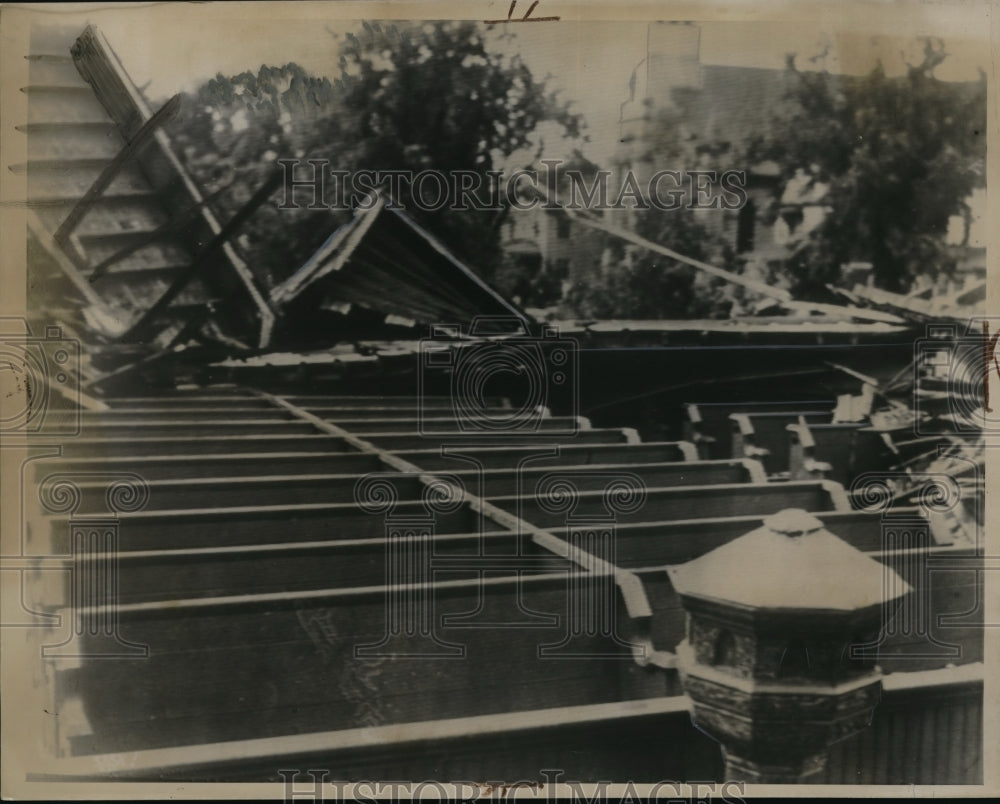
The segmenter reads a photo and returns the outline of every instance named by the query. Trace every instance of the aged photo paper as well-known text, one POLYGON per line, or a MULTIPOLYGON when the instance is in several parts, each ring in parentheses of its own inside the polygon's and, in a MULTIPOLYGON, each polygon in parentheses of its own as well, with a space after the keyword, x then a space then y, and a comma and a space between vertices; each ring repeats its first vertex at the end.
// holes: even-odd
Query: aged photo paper
POLYGON ((994 471, 1000 442, 1000 321, 991 185, 997 178, 997 13, 990 2, 592 2, 477 0, 470 2, 7 4, 0 7, 0 684, 5 799, 541 800, 738 802, 759 797, 996 795, 998 564, 994 471))

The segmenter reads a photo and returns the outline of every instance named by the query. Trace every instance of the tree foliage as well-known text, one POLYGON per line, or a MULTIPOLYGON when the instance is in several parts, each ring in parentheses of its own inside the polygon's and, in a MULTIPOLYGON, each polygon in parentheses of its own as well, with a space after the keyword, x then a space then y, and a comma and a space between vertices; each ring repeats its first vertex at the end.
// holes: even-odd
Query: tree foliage
MULTIPOLYGON (((340 74, 332 80, 310 76, 295 63, 231 77, 217 76, 188 97, 187 115, 174 126, 174 135, 195 175, 209 193, 227 187, 216 204, 226 218, 252 195, 279 158, 326 159, 334 169, 351 172, 403 170, 476 171, 487 185, 487 172, 496 169, 496 162, 528 144, 537 124, 545 119, 560 123, 569 136, 578 136, 582 122, 539 81, 519 57, 488 47, 481 25, 468 21, 366 24, 342 41, 336 54, 340 74)), ((349 213, 336 210, 277 210, 277 198, 253 217, 240 241, 251 266, 268 285, 293 272, 349 213)), ((500 258, 497 214, 472 211, 420 212, 405 195, 398 201, 473 268, 490 279, 500 258)))
MULTIPOLYGON (((739 294, 739 289, 672 259, 611 237, 607 238, 605 259, 578 273, 577 278, 568 289, 564 304, 567 313, 587 318, 668 319, 728 317, 739 294)), ((649 111, 653 119, 636 157, 655 169, 720 170, 742 165, 738 150, 729 142, 706 140, 687 128, 690 103, 695 99, 690 90, 674 89, 674 105, 649 111)), ((707 225, 707 218, 721 214, 719 210, 710 210, 705 218, 691 208, 691 186, 682 176, 682 197, 678 209, 662 210, 653 206, 631 210, 626 227, 641 237, 695 259, 707 261, 735 271, 736 254, 718 230, 707 225)))
POLYGON ((934 70, 947 57, 941 41, 927 39, 921 63, 909 65, 905 77, 889 77, 880 63, 865 77, 837 79, 826 72, 799 71, 790 57, 787 65, 795 80, 785 108, 778 110, 780 125, 748 150, 757 156, 778 161, 787 179, 801 170, 815 183, 828 185, 829 214, 792 256, 789 269, 795 281, 793 291, 803 295, 821 295, 823 284, 836 281, 841 265, 850 261, 871 262, 876 285, 891 291, 904 292, 917 276, 933 277, 954 267, 944 243, 950 216, 968 214, 967 199, 974 188, 983 186, 985 163, 985 75, 973 84, 948 83, 934 77, 934 70))
MULTIPOLYGON (((720 280, 663 256, 641 249, 626 248, 620 241, 608 240, 609 253, 603 265, 596 265, 580 277, 568 288, 564 305, 570 313, 584 318, 605 319, 612 318, 647 319, 719 318, 729 315, 732 302, 720 280)), ((640 236, 696 259, 728 264, 734 255, 725 251, 690 210, 681 209, 667 212, 652 209, 637 212, 634 229, 640 236)))
MULTIPOLYGON (((246 72, 230 77, 218 75, 184 98, 183 115, 174 122, 170 133, 194 177, 212 199, 211 205, 223 222, 233 216, 277 167, 277 158, 303 157, 322 139, 336 140, 342 135, 337 94, 329 80, 313 77, 295 63, 277 67, 262 66, 256 73, 246 72)), ((236 244, 263 285, 272 286, 298 267, 328 235, 332 227, 346 218, 331 212, 304 209, 279 210, 277 194, 271 203, 263 205, 242 228, 236 244)))
MULTIPOLYGON (((826 285, 838 282, 845 262, 871 262, 876 285, 890 290, 906 291, 916 277, 934 278, 953 269, 954 253, 945 246, 950 217, 968 215, 969 194, 985 182, 985 78, 973 83, 944 82, 935 77, 935 70, 947 56, 940 41, 926 40, 921 60, 899 77, 888 76, 880 64, 866 75, 855 77, 798 69, 790 56, 785 74, 777 78, 786 86, 785 97, 766 115, 758 115, 746 127, 725 126, 712 135, 700 129, 714 100, 702 97, 700 88, 676 87, 670 107, 650 110, 654 123, 637 149, 638 157, 659 168, 751 171, 768 161, 778 164, 782 177, 770 204, 759 198, 758 225, 771 226, 778 214, 781 189, 792 179, 824 192, 821 202, 828 210, 819 226, 792 244, 787 261, 746 265, 733 252, 733 237, 720 238, 707 219, 684 211, 636 211, 630 227, 651 240, 731 270, 757 272, 756 278, 787 288, 799 299, 829 300, 826 285)), ((568 300, 572 312, 595 317, 703 317, 754 309, 740 288, 723 284, 647 251, 623 249, 612 270, 594 270, 592 278, 573 287, 568 300)))

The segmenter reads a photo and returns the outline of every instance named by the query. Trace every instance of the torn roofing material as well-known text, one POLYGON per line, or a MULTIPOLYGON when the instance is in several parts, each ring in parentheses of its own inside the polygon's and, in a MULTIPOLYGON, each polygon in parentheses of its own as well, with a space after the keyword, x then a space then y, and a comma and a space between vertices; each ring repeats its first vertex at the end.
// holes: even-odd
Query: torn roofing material
POLYGON ((199 244, 210 241, 222 228, 172 149, 171 141, 160 125, 169 115, 153 113, 101 32, 93 26, 80 30, 45 26, 32 32, 29 56, 28 119, 19 129, 27 134, 28 160, 18 167, 27 173, 30 235, 48 255, 52 270, 65 278, 64 288, 96 313, 87 320, 107 323, 96 327, 100 335, 125 341, 158 341, 209 315, 232 342, 264 347, 269 338, 274 317, 248 269, 227 243, 167 300, 165 295, 198 260, 199 244))
POLYGON ((527 315, 489 286, 433 236, 380 193, 370 197, 371 203, 358 210, 350 222, 336 230, 295 273, 271 291, 271 304, 279 309, 302 309, 302 305, 329 308, 339 304, 353 304, 420 323, 435 324, 442 322, 463 323, 483 315, 502 315, 528 321, 527 315))
POLYGON ((943 296, 932 299, 924 299, 915 294, 906 295, 857 284, 849 292, 841 288, 835 288, 836 292, 857 304, 863 304, 879 310, 887 311, 909 322, 926 323, 949 321, 962 323, 977 315, 982 315, 987 283, 983 281, 971 283, 947 296, 943 296))

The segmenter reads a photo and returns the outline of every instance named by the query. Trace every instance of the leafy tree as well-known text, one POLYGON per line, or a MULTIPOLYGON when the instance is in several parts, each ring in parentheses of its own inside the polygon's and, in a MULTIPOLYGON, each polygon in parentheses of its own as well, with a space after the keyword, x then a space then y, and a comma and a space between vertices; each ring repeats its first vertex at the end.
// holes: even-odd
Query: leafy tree
MULTIPOLYGON (((488 47, 480 24, 468 21, 368 24, 347 36, 338 49, 340 75, 332 81, 310 76, 294 64, 210 80, 188 101, 189 114, 174 127, 190 166, 209 192, 228 186, 219 202, 227 218, 249 197, 280 158, 327 159, 338 171, 475 171, 488 187, 487 172, 497 168, 497 162, 527 145, 537 124, 545 119, 560 123, 569 136, 578 136, 582 123, 530 71, 518 55, 500 53, 488 47)), ((241 243, 253 267, 267 284, 279 281, 298 267, 349 213, 342 211, 278 210, 275 203, 262 209, 245 228, 241 243)), ((495 213, 443 209, 437 212, 419 212, 405 194, 398 201, 472 267, 490 279, 500 259, 498 219, 495 213)))
MULTIPOLYGON (((684 264, 609 236, 603 265, 598 261, 569 287, 564 303, 567 313, 587 318, 671 319, 727 317, 742 290, 684 264)), ((652 124, 634 159, 658 169, 684 166, 688 169, 721 170, 745 165, 738 147, 730 142, 707 141, 688 129, 691 104, 697 100, 694 89, 676 88, 672 107, 651 110, 652 124)), ((691 185, 682 177, 679 190, 681 198, 676 209, 638 208, 630 213, 627 228, 642 237, 690 257, 738 271, 736 255, 719 233, 706 226, 691 209, 691 185)), ((646 188, 636 185, 641 193, 646 188)))
POLYGON ((985 166, 985 75, 972 84, 945 83, 933 75, 947 55, 940 40, 926 39, 921 63, 909 65, 905 77, 888 77, 880 63, 865 77, 836 79, 825 72, 800 72, 790 56, 787 68, 796 80, 785 106, 778 114, 780 125, 750 148, 757 156, 778 161, 787 179, 802 170, 812 182, 828 185, 829 214, 792 256, 788 267, 796 283, 792 291, 805 296, 822 296, 824 284, 836 281, 842 264, 855 260, 872 262, 875 285, 897 292, 906 291, 916 276, 947 273, 954 268, 944 244, 950 216, 968 214, 966 200, 974 188, 983 186, 985 166))
MULTIPOLYGON (((488 49, 481 25, 470 21, 450 21, 403 26, 365 23, 357 35, 349 33, 340 53, 341 76, 334 83, 341 92, 351 126, 349 138, 367 145, 353 169, 414 170, 432 169, 449 174, 458 170, 474 170, 488 187, 488 172, 498 167, 497 161, 525 148, 540 121, 559 122, 570 137, 579 137, 583 122, 537 80, 519 55, 488 49)), ((400 201, 472 266, 491 279, 501 257, 497 216, 484 212, 445 210, 420 214, 405 193, 400 201)))
MULTIPOLYGON (((235 215, 276 167, 276 159, 305 155, 319 136, 335 137, 339 134, 337 93, 328 79, 311 77, 301 66, 291 63, 280 67, 263 66, 255 73, 247 71, 231 78, 219 74, 184 99, 183 115, 174 122, 170 133, 193 174, 212 199, 212 205, 223 221, 235 215)), ((274 284, 300 265, 326 237, 338 218, 329 212, 305 209, 279 210, 276 201, 261 207, 239 233, 238 246, 265 287, 274 284)))
MULTIPOLYGON (((585 318, 671 319, 724 317, 729 314, 731 305, 719 280, 661 255, 641 249, 627 249, 619 242, 609 238, 607 266, 596 265, 568 289, 564 304, 570 313, 585 318)), ((635 232, 643 237, 698 260, 709 260, 721 255, 716 241, 690 210, 680 209, 667 212, 652 209, 640 211, 635 220, 635 232)))
POLYGON ((494 287, 507 298, 525 307, 549 307, 559 302, 562 296, 562 285, 568 274, 568 265, 566 260, 542 260, 538 254, 527 255, 511 254, 504 252, 494 278, 494 287))

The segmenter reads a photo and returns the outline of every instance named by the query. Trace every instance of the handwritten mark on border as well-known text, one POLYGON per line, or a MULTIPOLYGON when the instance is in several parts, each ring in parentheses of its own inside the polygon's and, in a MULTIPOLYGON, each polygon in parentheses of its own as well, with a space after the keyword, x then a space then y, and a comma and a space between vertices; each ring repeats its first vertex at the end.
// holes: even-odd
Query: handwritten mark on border
POLYGON ((508 12, 507 19, 502 19, 484 20, 485 24, 500 24, 528 22, 556 21, 560 20, 560 16, 531 17, 532 13, 538 5, 540 0, 534 0, 522 18, 514 18, 513 15, 517 4, 517 0, 512 0, 508 12))

